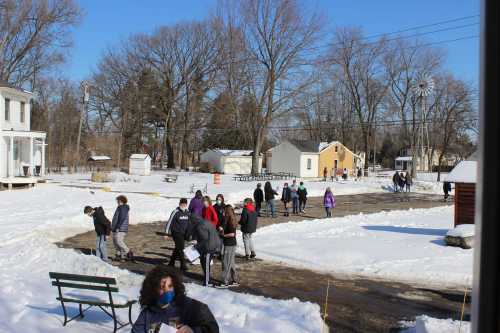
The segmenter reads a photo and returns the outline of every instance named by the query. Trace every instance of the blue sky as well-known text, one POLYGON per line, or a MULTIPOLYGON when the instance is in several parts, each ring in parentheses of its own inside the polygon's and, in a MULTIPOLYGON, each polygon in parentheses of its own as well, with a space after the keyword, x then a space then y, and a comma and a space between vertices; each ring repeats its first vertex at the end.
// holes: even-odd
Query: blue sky
MULTIPOLYGON (((107 47, 115 45, 121 40, 135 33, 152 31, 156 26, 173 24, 172 23, 203 18, 211 11, 216 1, 211 0, 77 0, 86 13, 82 23, 74 31, 74 47, 71 51, 68 63, 63 69, 63 75, 74 80, 81 80, 88 76, 99 60, 102 53, 107 47)), ((422 0, 418 1, 400 0, 303 0, 309 7, 319 9, 327 18, 327 30, 333 31, 336 27, 347 26, 357 26, 362 28, 367 35, 381 34, 467 16, 480 14, 479 0, 422 0)), ((459 77, 473 83, 478 83, 479 61, 479 38, 439 44, 447 53, 446 67, 459 77)), ((477 35, 479 34, 479 26, 475 25, 426 35, 420 37, 431 43, 477 35)), ((412 34, 472 24, 479 21, 478 17, 405 33, 412 34)))

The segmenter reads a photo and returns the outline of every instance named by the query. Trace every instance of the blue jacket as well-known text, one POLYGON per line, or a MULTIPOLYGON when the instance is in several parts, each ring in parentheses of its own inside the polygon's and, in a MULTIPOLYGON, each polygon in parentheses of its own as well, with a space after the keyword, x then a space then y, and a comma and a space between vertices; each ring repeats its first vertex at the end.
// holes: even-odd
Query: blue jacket
POLYGON ((111 225, 112 232, 128 232, 129 218, 129 210, 130 210, 129 206, 125 204, 126 205, 119 205, 115 211, 112 221, 112 227, 111 225))

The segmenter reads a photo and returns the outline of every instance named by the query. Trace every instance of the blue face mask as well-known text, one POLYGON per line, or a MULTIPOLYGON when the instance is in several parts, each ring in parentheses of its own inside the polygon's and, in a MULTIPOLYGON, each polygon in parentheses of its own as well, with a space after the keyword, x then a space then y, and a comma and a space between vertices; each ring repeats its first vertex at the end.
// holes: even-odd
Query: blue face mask
POLYGON ((173 290, 171 290, 161 295, 158 301, 158 303, 160 306, 164 306, 169 304, 174 300, 175 296, 175 291, 173 290))

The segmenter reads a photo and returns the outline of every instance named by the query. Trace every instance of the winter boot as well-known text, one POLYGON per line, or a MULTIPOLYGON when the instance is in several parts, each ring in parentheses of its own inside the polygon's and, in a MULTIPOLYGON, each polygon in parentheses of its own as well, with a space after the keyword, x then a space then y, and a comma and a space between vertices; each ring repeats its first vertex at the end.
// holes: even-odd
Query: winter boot
POLYGON ((256 256, 255 252, 251 252, 250 258, 252 259, 256 257, 256 256))

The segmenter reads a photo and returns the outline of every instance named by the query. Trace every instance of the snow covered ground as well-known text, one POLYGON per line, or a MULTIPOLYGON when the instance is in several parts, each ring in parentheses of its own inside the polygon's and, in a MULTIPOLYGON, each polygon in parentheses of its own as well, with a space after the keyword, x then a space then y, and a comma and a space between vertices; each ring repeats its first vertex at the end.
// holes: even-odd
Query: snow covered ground
POLYGON ((432 318, 424 315, 416 318, 415 323, 410 324, 410 327, 402 332, 407 333, 469 333, 471 330, 470 322, 463 322, 457 321, 450 319, 440 319, 432 318))
MULTIPOLYGON (((0 332, 72 332, 95 332, 112 331, 112 325, 106 315, 97 311, 89 311, 86 316, 87 320, 69 323, 70 328, 62 328, 62 311, 59 303, 55 300, 57 290, 49 284, 48 271, 54 271, 116 277, 123 295, 137 299, 142 277, 103 263, 95 257, 83 255, 69 249, 58 248, 54 243, 67 237, 93 228, 90 219, 82 214, 84 205, 103 205, 108 215, 113 213, 115 193, 78 189, 66 188, 51 184, 39 184, 35 189, 0 192, 0 281, 0 332)), ((218 320, 223 332, 320 332, 322 323, 318 305, 295 300, 281 301, 227 291, 207 289, 189 283, 187 288, 189 295, 208 303, 218 320)), ((151 196, 135 194, 128 197, 140 210, 131 209, 131 223, 150 222, 166 218, 178 201, 151 196)), ((138 307, 134 307, 133 318, 138 315, 138 307)), ((75 313, 77 307, 71 307, 70 312, 75 313)), ((126 318, 126 311, 123 311, 121 318, 126 318)))
POLYGON ((260 228, 253 237, 258 257, 316 270, 343 275, 385 279, 441 288, 452 288, 470 286, 472 282, 472 269, 473 251, 444 245, 443 239, 449 229, 453 227, 453 207, 436 207, 438 208, 395 211, 365 215, 361 214, 337 218, 278 224, 260 228))
MULTIPOLYGON (((90 178, 90 173, 68 174, 52 174, 48 176, 50 180, 64 184, 82 186, 102 186, 114 191, 133 192, 150 192, 172 197, 192 197, 191 188, 203 190, 206 185, 209 195, 214 197, 219 193, 223 193, 229 203, 239 202, 246 197, 251 197, 258 182, 242 182, 234 181, 232 175, 221 175, 221 185, 213 185, 213 175, 204 173, 184 172, 164 172, 158 171, 149 176, 130 176, 124 173, 115 172, 111 173, 112 182, 102 183, 91 183, 90 178), (179 175, 176 183, 168 183, 163 180, 166 173, 179 175)), ((390 177, 367 177, 359 181, 350 180, 327 182, 312 180, 303 180, 310 196, 323 196, 326 187, 330 186, 336 195, 392 191, 392 181, 390 177)), ((416 192, 442 194, 442 183, 417 181, 411 189, 416 192)), ((271 181, 273 188, 281 189, 285 181, 271 181)))

